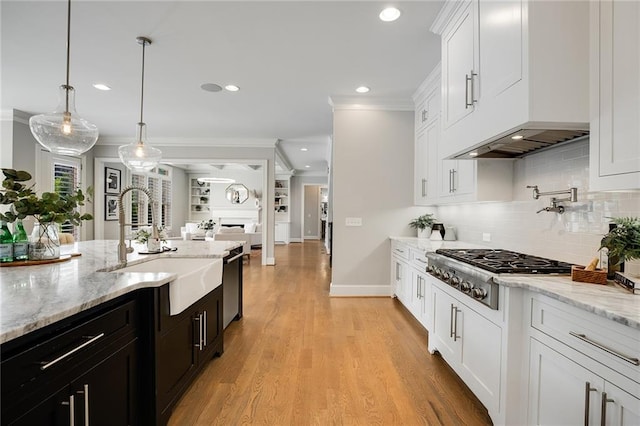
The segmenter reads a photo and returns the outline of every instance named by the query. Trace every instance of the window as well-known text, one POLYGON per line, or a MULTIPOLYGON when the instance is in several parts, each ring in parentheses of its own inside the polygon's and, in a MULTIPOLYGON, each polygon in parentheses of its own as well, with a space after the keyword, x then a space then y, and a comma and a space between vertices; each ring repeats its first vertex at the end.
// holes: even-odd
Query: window
MULTIPOLYGON (((172 197, 171 170, 167 168, 158 168, 146 175, 132 174, 132 185, 136 186, 140 186, 148 188, 156 202, 155 209, 156 225, 161 225, 167 228, 171 228, 171 199, 172 197)), ((131 225, 134 230, 138 228, 135 224, 146 224, 152 222, 152 210, 154 206, 150 204, 146 195, 136 191, 132 191, 131 225)))
MULTIPOLYGON (((68 195, 78 188, 81 170, 81 160, 68 157, 53 157, 53 192, 63 195, 68 195)), ((61 225, 61 232, 72 234, 76 240, 80 240, 80 235, 78 227, 68 222, 61 225)))

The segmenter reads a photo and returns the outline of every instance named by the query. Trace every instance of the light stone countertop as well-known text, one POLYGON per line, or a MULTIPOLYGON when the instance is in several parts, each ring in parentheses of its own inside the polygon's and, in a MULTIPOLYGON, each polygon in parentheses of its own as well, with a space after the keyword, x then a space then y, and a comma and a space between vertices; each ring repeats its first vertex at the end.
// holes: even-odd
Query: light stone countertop
POLYGON ((472 244, 461 241, 433 241, 424 238, 408 237, 399 237, 391 236, 391 240, 406 244, 412 248, 413 248, 427 252, 434 252, 438 249, 452 249, 475 248, 488 248, 487 246, 472 244))
MULTIPOLYGON (((600 285, 577 282, 572 281, 570 275, 525 275, 497 274, 496 283, 504 286, 521 288, 542 294, 560 301, 633 328, 640 329, 640 295, 635 295, 612 283, 605 285, 600 285)), ((488 248, 475 244, 471 244, 460 241, 432 241, 425 239, 406 237, 390 237, 390 239, 406 244, 410 247, 428 252, 432 252, 440 248, 450 249, 475 248, 488 248)))
POLYGON ((640 295, 635 295, 614 284, 602 285, 577 282, 572 281, 570 276, 546 275, 515 275, 501 274, 495 281, 500 285, 523 288, 531 291, 540 293, 570 305, 609 319, 632 328, 640 329, 640 295))
MULTIPOLYGON (((161 286, 175 279, 175 274, 163 273, 118 273, 97 271, 111 271, 118 268, 117 240, 94 240, 61 247, 61 254, 74 253, 82 254, 64 262, 34 266, 0 267, 0 344, 8 341, 140 288, 161 286)), ((169 240, 165 245, 179 249, 152 255, 143 255, 136 252, 128 254, 128 266, 160 257, 220 258, 229 254, 229 250, 241 246, 243 241, 217 241, 213 242, 195 241, 169 240)))

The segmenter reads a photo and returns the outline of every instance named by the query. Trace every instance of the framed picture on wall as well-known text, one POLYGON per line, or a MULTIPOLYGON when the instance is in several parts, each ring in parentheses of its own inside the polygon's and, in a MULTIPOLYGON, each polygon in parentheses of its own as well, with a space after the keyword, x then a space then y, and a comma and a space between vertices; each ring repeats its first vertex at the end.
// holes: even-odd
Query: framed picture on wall
POLYGON ((105 167, 105 191, 104 189, 105 194, 114 193, 118 194, 121 190, 121 170, 116 169, 107 167, 105 167))
POLYGON ((105 221, 113 221, 118 220, 118 195, 105 195, 105 221))

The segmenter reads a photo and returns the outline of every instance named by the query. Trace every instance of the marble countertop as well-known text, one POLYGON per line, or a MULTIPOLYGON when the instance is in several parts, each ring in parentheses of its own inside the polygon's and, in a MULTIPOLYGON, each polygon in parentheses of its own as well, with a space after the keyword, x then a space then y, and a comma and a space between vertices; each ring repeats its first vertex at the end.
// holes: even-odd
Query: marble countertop
MULTIPOLYGON (((602 285, 574 282, 569 275, 521 275, 499 274, 495 280, 499 285, 522 288, 531 291, 537 292, 576 307, 633 328, 640 329, 640 295, 635 295, 614 284, 602 285)), ((438 249, 483 248, 488 247, 466 243, 462 241, 432 241, 425 239, 406 237, 390 237, 391 240, 397 241, 426 252, 432 252, 438 249)))
POLYGON ((495 280, 498 284, 513 287, 518 287, 543 294, 560 301, 633 328, 640 329, 640 295, 635 295, 614 284, 602 285, 577 282, 572 281, 570 276, 536 275, 511 275, 501 274, 495 280))
POLYGON ((489 248, 486 246, 475 244, 467 243, 463 241, 433 241, 424 238, 408 237, 397 237, 393 236, 389 237, 391 240, 406 244, 410 247, 427 252, 434 252, 438 249, 451 249, 474 248, 489 248))
MULTIPOLYGON (((118 273, 108 272, 124 266, 118 263, 117 248, 118 240, 96 240, 61 246, 61 254, 80 253, 82 255, 65 262, 33 266, 0 267, 0 343, 3 343, 140 288, 161 286, 176 278, 175 274, 165 273, 118 273)), ((160 254, 146 255, 135 252, 128 254, 127 266, 161 257, 196 258, 220 258, 228 255, 230 250, 241 245, 240 241, 217 241, 213 242, 170 240, 165 245, 171 247, 176 247, 178 251, 168 251, 160 254)))

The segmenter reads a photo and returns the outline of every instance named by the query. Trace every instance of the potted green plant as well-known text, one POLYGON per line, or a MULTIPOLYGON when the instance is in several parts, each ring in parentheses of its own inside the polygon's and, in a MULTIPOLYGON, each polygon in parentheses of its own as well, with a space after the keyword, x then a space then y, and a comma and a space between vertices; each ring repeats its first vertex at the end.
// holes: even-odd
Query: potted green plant
POLYGON ((211 219, 207 220, 203 220, 198 226, 199 229, 203 229, 205 232, 205 237, 213 237, 213 231, 215 227, 216 223, 211 219))
POLYGON ((61 194, 54 192, 43 192, 40 198, 33 190, 34 185, 27 186, 24 182, 32 180, 31 174, 25 171, 3 168, 4 178, 0 192, 0 204, 10 205, 10 210, 0 214, 0 220, 12 223, 18 219, 24 219, 29 216, 33 217, 36 221, 32 235, 32 241, 29 246, 29 258, 38 260, 56 258, 60 256, 58 232, 59 226, 67 222, 80 227, 82 221, 94 219, 91 214, 80 214, 77 207, 85 205, 85 201, 90 202, 90 198, 93 194, 92 188, 87 188, 87 197, 79 188, 67 194, 61 194))
POLYGON ((436 219, 432 214, 424 214, 410 221, 409 226, 416 229, 418 238, 429 238, 431 226, 435 223, 436 219))
POLYGON ((608 232, 601 241, 601 245, 600 250, 606 247, 608 259, 608 271, 607 278, 613 279, 616 271, 620 269, 620 264, 626 261, 640 258, 640 218, 635 217, 624 217, 620 218, 613 218, 612 221, 617 226, 608 232))

